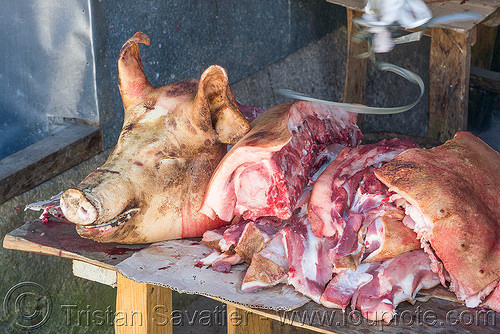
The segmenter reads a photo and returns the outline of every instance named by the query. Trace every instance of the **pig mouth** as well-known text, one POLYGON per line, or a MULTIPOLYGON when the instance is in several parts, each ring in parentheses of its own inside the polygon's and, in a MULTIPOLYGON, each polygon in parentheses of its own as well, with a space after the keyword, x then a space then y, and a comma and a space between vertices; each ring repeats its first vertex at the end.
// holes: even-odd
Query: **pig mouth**
POLYGON ((124 211, 109 221, 104 223, 87 225, 80 225, 81 231, 90 230, 106 230, 112 228, 116 228, 122 225, 128 221, 134 216, 140 212, 140 208, 133 208, 124 211))

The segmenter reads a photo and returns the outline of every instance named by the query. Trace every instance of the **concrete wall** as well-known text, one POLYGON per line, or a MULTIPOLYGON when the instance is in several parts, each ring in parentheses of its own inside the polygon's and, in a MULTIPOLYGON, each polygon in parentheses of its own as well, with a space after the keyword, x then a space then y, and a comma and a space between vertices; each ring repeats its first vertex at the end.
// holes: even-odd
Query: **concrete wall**
POLYGON ((141 50, 145 73, 153 86, 160 86, 186 78, 198 78, 207 67, 213 64, 218 64, 226 68, 231 83, 239 81, 345 24, 345 11, 341 8, 323 1, 280 0, 252 1, 219 0, 203 1, 135 1, 131 0, 119 1, 100 1, 94 0, 93 5, 95 19, 97 63, 99 71, 98 77, 100 118, 103 125, 105 145, 109 147, 114 145, 122 125, 123 111, 117 84, 117 71, 116 62, 121 47, 137 30, 145 33, 151 38, 151 46, 145 47, 141 46, 141 50))

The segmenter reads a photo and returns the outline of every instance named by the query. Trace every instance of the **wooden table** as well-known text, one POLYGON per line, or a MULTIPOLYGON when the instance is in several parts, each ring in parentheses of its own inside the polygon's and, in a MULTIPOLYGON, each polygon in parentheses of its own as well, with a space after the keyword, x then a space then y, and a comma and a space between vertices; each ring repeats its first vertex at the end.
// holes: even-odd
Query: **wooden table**
MULTIPOLYGON (((500 0, 448 0, 444 1, 436 0, 424 0, 435 17, 449 14, 473 11, 479 13, 481 18, 477 21, 460 22, 446 24, 430 29, 425 34, 431 37, 429 75, 429 103, 428 136, 441 142, 452 138, 456 132, 467 129, 469 84, 471 65, 471 57, 475 58, 474 65, 480 67, 489 61, 491 64, 496 31, 492 29, 500 23, 500 0), (475 44, 475 50, 470 49, 475 44)), ((348 38, 347 53, 346 78, 344 92, 344 102, 357 103, 364 103, 367 68, 366 60, 355 57, 367 50, 366 44, 353 43, 351 37, 356 31, 353 23, 353 19, 361 16, 366 3, 366 0, 326 0, 329 2, 346 7, 347 11, 348 38)))
MULTIPOLYGON (((358 333, 379 332, 382 328, 388 333, 440 333, 444 332, 489 333, 500 331, 500 314, 491 311, 486 315, 476 310, 470 310, 450 300, 454 297, 444 289, 437 289, 432 293, 442 298, 432 298, 426 303, 417 302, 414 306, 404 302, 398 306, 399 323, 388 326, 379 322, 375 323, 364 320, 357 311, 343 313, 339 310, 328 309, 311 302, 291 312, 256 309, 231 304, 227 304, 227 333, 298 333, 292 328, 301 327, 305 330, 323 333, 358 333), (467 316, 458 324, 454 324, 463 315, 467 316)), ((115 333, 173 333, 172 321, 154 321, 154 306, 159 305, 165 306, 167 310, 172 310, 172 290, 159 286, 135 282, 124 277, 116 271, 115 266, 148 245, 124 245, 99 243, 79 237, 73 224, 46 222, 37 221, 27 223, 7 235, 2 245, 6 248, 62 257, 73 260, 73 272, 77 276, 117 287, 116 312, 135 313, 142 315, 142 324, 123 326, 116 317, 115 322, 115 333)))

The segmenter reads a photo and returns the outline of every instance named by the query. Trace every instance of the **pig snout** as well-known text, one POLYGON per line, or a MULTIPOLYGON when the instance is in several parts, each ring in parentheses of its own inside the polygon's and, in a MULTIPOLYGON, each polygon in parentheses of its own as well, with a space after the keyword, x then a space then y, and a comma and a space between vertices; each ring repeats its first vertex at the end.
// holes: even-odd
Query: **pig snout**
POLYGON ((69 189, 65 191, 61 197, 60 205, 64 215, 68 220, 76 224, 83 225, 88 225, 92 224, 97 221, 98 215, 98 211, 95 207, 87 198, 81 190, 75 189, 69 189))
POLYGON ((130 185, 126 181, 115 176, 98 174, 95 172, 90 175, 79 185, 77 189, 69 189, 62 194, 60 201, 60 205, 64 215, 69 221, 79 225, 88 225, 104 223, 110 221, 124 211, 133 200, 134 196, 130 189, 130 185))

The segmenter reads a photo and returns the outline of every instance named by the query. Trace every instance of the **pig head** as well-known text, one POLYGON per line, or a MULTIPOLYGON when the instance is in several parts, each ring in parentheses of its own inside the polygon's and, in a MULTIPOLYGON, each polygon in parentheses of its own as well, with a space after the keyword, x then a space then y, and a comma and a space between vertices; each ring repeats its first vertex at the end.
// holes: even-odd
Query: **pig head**
POLYGON ((207 230, 227 224, 217 219, 213 220, 198 212, 211 176, 226 151, 226 144, 235 144, 251 127, 238 109, 238 105, 229 88, 226 71, 220 66, 211 66, 204 72, 199 80, 189 79, 157 88, 150 85, 143 71, 138 43, 149 45, 149 38, 143 33, 138 32, 123 45, 118 61, 119 87, 125 111, 123 127, 116 146, 105 163, 81 182, 76 188, 67 190, 61 197, 60 206, 66 218, 77 225, 77 231, 81 236, 103 242, 134 243, 145 243, 187 237, 200 236, 207 230))

